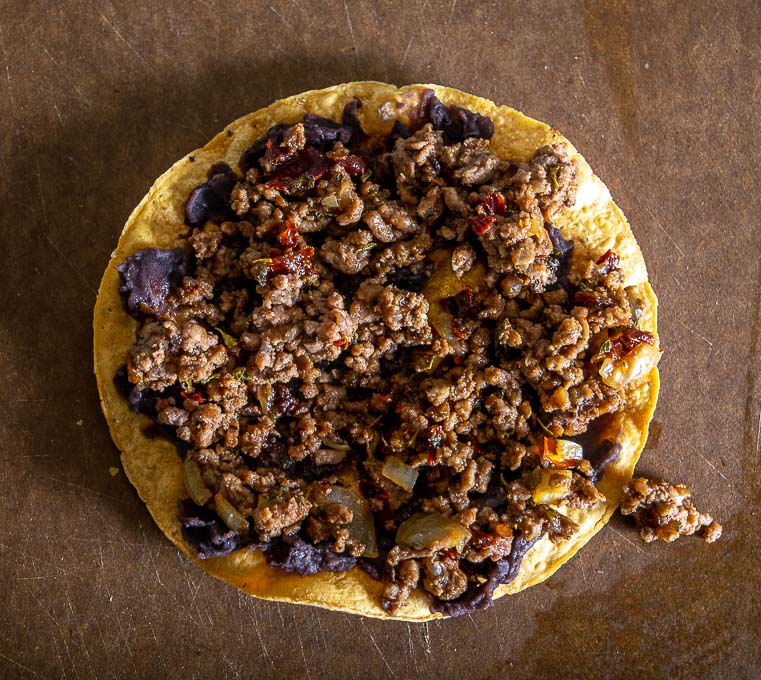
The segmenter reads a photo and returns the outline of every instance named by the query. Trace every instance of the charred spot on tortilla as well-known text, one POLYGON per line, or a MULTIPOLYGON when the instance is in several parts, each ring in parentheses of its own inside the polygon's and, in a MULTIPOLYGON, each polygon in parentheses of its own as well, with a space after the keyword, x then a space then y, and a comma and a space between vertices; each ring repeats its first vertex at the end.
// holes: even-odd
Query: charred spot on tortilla
POLYGON ((658 389, 655 302, 638 248, 625 220, 581 156, 558 133, 507 108, 447 88, 356 83, 285 100, 235 123, 187 163, 175 165, 130 219, 115 257, 121 279, 115 292, 107 271, 96 310, 96 368, 105 410, 129 475, 164 531, 206 570, 253 595, 412 620, 465 614, 546 578, 597 532, 616 507, 644 444, 658 389), (175 447, 174 453, 130 423, 147 416, 175 447), (134 321, 110 302, 119 293, 134 321))

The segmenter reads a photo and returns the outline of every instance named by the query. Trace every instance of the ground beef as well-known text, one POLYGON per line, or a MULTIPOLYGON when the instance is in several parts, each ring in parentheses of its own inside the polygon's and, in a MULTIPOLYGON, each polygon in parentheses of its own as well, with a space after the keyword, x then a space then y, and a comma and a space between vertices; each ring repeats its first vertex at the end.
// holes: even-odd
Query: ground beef
POLYGON ((205 558, 250 545, 265 546, 269 565, 302 574, 351 569, 359 560, 385 581, 381 605, 394 615, 416 587, 430 594, 433 610, 456 615, 488 606, 495 588, 515 577, 524 553, 538 540, 564 541, 578 530, 563 508, 585 508, 604 500, 593 483, 620 449, 588 441, 563 493, 547 503, 534 502, 532 481, 554 462, 547 458, 548 442, 582 434, 602 416, 623 408, 623 391, 604 382, 601 362, 616 362, 655 339, 634 327, 632 310, 615 255, 571 262, 573 248, 550 220, 576 200, 577 163, 562 143, 543 147, 524 163, 497 158, 490 150, 491 120, 426 95, 418 110, 386 139, 365 136, 358 121, 359 101, 349 102, 340 123, 308 114, 301 123, 276 125, 242 154, 239 174, 225 164, 216 164, 189 197, 185 212, 190 231, 187 245, 170 251, 141 250, 120 264, 120 293, 138 322, 136 338, 117 380, 120 392, 182 446, 182 455, 213 497, 202 507, 188 501, 179 508, 184 537, 205 558), (447 523, 448 531, 414 548, 395 543, 400 524, 419 515, 447 523), (235 531, 213 512, 222 497, 227 503, 225 517, 235 531))
POLYGON ((381 604, 386 611, 393 616, 398 613, 407 601, 411 592, 417 587, 420 577, 420 567, 416 559, 408 559, 401 562, 395 572, 394 576, 385 587, 381 599, 381 604))
POLYGON ((426 590, 438 599, 446 601, 453 600, 463 594, 468 584, 468 579, 459 567, 459 560, 456 554, 447 551, 423 558, 422 562, 423 570, 423 584, 426 590))
POLYGON ((625 495, 620 506, 621 515, 633 516, 643 540, 649 542, 659 539, 666 542, 671 542, 682 536, 692 535, 699 532, 705 541, 711 543, 721 537, 722 527, 708 514, 699 512, 691 502, 691 490, 682 484, 674 484, 640 477, 632 480, 625 485, 625 495))

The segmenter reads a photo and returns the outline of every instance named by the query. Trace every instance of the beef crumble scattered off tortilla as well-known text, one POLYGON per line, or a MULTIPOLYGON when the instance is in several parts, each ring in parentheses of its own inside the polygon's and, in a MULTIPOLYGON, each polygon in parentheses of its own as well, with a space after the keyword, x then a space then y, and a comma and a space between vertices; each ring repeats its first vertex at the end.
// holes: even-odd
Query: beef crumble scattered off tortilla
MULTIPOLYGON (((360 82, 292 96, 239 120, 160 177, 130 217, 102 281, 95 311, 95 366, 103 408, 128 476, 166 536, 205 571, 251 595, 379 617, 416 621, 471 612, 547 578, 602 528, 622 499, 647 435, 658 392, 656 305, 640 249, 622 213, 581 155, 559 132, 512 109, 450 88, 360 82)), ((639 488, 642 503, 663 492, 639 488)))

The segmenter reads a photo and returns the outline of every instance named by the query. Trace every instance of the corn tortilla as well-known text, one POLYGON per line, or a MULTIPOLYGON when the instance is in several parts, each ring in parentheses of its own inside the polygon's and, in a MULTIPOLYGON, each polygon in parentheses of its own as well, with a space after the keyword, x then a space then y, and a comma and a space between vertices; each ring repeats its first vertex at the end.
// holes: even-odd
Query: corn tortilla
MULTIPOLYGON (((115 444, 120 449, 124 470, 163 533, 204 571, 253 596, 269 600, 306 604, 390 620, 379 604, 383 585, 358 568, 342 573, 323 572, 307 577, 268 568, 261 552, 242 549, 223 557, 199 560, 182 538, 176 501, 187 496, 182 480, 182 463, 172 442, 144 434, 148 419, 131 411, 126 400, 118 394, 112 379, 134 340, 136 322, 124 311, 118 291, 119 279, 115 266, 137 250, 148 247, 172 248, 189 231, 184 222, 184 205, 193 188, 204 181, 210 164, 224 160, 235 168, 242 151, 274 124, 300 121, 306 112, 339 121, 344 104, 355 96, 364 102, 358 114, 366 133, 387 133, 398 116, 402 118, 417 105, 425 88, 430 88, 444 104, 460 106, 491 117, 495 130, 490 148, 500 157, 527 161, 538 147, 555 142, 568 143, 579 167, 579 190, 575 206, 560 213, 554 221, 565 237, 575 242, 575 257, 597 257, 610 248, 619 255, 626 286, 633 286, 644 312, 638 326, 656 335, 657 300, 649 283, 643 257, 628 223, 601 180, 595 176, 585 160, 558 131, 515 110, 454 89, 433 85, 412 85, 400 88, 377 82, 355 82, 291 96, 235 121, 203 147, 177 162, 157 180, 128 219, 101 283, 94 312, 94 362, 101 403, 115 444)), ((549 577, 604 526, 618 505, 644 444, 657 399, 659 383, 657 368, 635 384, 627 386, 627 409, 621 413, 621 457, 608 467, 597 485, 608 501, 590 509, 563 511, 580 526, 578 533, 557 546, 544 537, 526 554, 516 580, 495 590, 495 598, 530 587, 549 577)), ((429 611, 427 596, 418 589, 394 620, 419 622, 442 617, 429 611)))

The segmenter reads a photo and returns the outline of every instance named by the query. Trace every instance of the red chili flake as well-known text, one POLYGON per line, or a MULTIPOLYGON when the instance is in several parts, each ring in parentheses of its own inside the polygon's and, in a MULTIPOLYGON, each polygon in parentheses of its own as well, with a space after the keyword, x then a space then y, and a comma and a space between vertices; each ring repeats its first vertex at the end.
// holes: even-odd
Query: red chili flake
POLYGON ((610 344, 610 351, 606 354, 614 360, 618 360, 631 354, 643 343, 654 344, 654 337, 651 333, 632 327, 622 327, 609 332, 608 337, 610 344))
POLYGON ((453 358, 453 362, 457 365, 461 365, 464 364, 464 359, 462 356, 458 355, 453 358))
POLYGON ((504 197, 500 192, 493 192, 488 194, 483 198, 482 203, 491 214, 495 214, 500 216, 504 216, 506 212, 506 205, 504 197))
POLYGON ((458 339, 463 339, 468 337, 468 333, 466 329, 455 320, 452 325, 452 331, 454 336, 458 339))
POLYGON ((343 168, 352 178, 364 175, 367 170, 367 165, 365 161, 361 156, 353 155, 349 155, 336 161, 335 165, 343 168))
POLYGON ((282 274, 295 273, 302 276, 308 272, 311 267, 311 261, 314 255, 314 248, 310 246, 304 248, 298 249, 281 256, 274 257, 268 267, 271 274, 282 274))
POLYGON ((541 458, 543 462, 550 463, 553 467, 562 468, 573 468, 580 462, 576 459, 562 459, 557 453, 557 443, 555 438, 544 436, 543 450, 541 458))
POLYGON ((467 307, 473 307, 476 300, 476 296, 474 291, 471 287, 467 287, 455 295, 457 302, 467 307))
POLYGON ((607 274, 613 269, 619 268, 619 256, 610 250, 608 250, 597 260, 596 264, 599 266, 601 274, 607 274))
POLYGON ((613 301, 599 293, 591 291, 577 291, 574 296, 574 304, 592 309, 602 309, 610 307, 614 305, 613 301))
POLYGON ((284 227, 278 238, 279 242, 287 249, 293 248, 299 241, 299 235, 292 220, 286 219, 284 223, 284 227))
POLYGON ((427 455, 427 461, 428 465, 432 466, 435 465, 436 461, 436 453, 433 451, 429 451, 427 455))
POLYGON ((455 548, 448 548, 440 551, 440 555, 444 558, 448 559, 453 561, 458 559, 457 554, 455 548))
POLYGON ((480 550, 492 546, 497 538, 477 528, 471 528, 471 538, 468 545, 476 550, 480 550))
POLYGON ((375 484, 367 480, 360 480, 359 485, 359 490, 361 495, 368 500, 377 500, 382 503, 383 509, 379 516, 382 522, 393 521, 394 517, 394 510, 390 500, 390 495, 386 490, 375 484))
POLYGON ((508 525, 503 523, 497 523, 494 528, 497 535, 503 538, 512 538, 513 534, 512 528, 508 525))
POLYGON ((494 223, 496 218, 492 215, 481 216, 477 215, 470 218, 470 225, 473 232, 479 236, 485 234, 491 227, 494 223))
POLYGON ((267 186, 282 191, 289 191, 293 180, 307 176, 312 177, 316 181, 328 170, 328 164, 325 156, 311 146, 299 152, 297 156, 277 169, 267 180, 267 186))
POLYGON ((188 399, 194 402, 199 403, 203 402, 204 400, 203 396, 197 392, 188 393, 184 390, 180 393, 183 398, 188 399))
POLYGON ((273 140, 269 139, 266 144, 266 150, 264 156, 264 161, 274 168, 288 163, 294 159, 294 154, 290 149, 279 147, 281 146, 275 144, 273 140))
POLYGON ((344 348, 348 347, 349 343, 346 339, 339 339, 341 340, 334 341, 333 345, 336 347, 344 349, 344 348))

